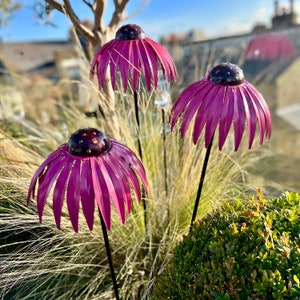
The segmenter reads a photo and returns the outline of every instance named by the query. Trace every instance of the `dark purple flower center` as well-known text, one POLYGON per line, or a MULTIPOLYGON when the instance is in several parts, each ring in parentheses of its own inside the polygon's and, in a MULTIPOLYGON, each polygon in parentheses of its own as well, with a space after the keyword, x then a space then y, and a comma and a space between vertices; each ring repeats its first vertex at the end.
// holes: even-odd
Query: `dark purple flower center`
POLYGON ((234 86, 239 85, 244 83, 244 75, 242 69, 235 65, 230 63, 222 63, 212 68, 209 73, 207 79, 212 82, 218 84, 228 86, 234 86))
POLYGON ((106 136, 103 132, 93 128, 83 128, 85 129, 80 129, 73 133, 70 138, 67 144, 67 150, 71 155, 85 157, 96 156, 109 150, 111 146, 110 140, 106 136))
POLYGON ((132 40, 143 39, 145 36, 143 31, 140 26, 139 26, 135 24, 128 24, 119 28, 117 32, 116 31, 116 35, 115 39, 120 40, 132 40))

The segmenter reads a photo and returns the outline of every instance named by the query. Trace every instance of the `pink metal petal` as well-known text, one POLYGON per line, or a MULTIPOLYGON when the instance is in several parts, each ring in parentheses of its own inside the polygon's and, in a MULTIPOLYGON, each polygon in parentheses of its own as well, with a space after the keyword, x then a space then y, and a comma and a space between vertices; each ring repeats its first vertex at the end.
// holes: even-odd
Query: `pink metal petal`
POLYGON ((170 120, 171 130, 173 130, 175 125, 177 121, 184 111, 188 104, 197 92, 198 91, 200 91, 205 84, 205 80, 203 79, 199 81, 191 84, 186 87, 180 94, 175 101, 175 102, 171 110, 170 120))
POLYGON ((163 73, 166 77, 169 83, 173 80, 176 81, 177 78, 177 74, 176 67, 172 58, 168 51, 160 44, 149 38, 145 38, 144 40, 153 48, 161 64, 163 73))
MULTIPOLYGON (((112 48, 110 54, 111 54, 110 59, 110 64, 109 62, 110 69, 110 73, 112 86, 113 90, 116 90, 117 75, 119 68, 120 61, 122 54, 123 45, 126 45, 123 43, 116 43, 114 48, 112 48)), ((124 42, 128 42, 126 41, 121 41, 124 42)))
POLYGON ((143 45, 140 40, 136 40, 137 43, 139 43, 138 46, 138 50, 140 63, 141 67, 145 80, 146 86, 148 91, 150 91, 151 87, 152 75, 152 70, 149 59, 148 54, 143 46, 143 45))
POLYGON ((139 61, 139 56, 138 45, 137 43, 133 41, 133 43, 131 43, 130 59, 131 65, 132 63, 131 73, 132 81, 132 85, 133 91, 137 91, 138 87, 138 80, 141 74, 141 67, 139 61))
POLYGON ((253 105, 257 121, 259 126, 260 136, 260 144, 264 143, 263 142, 265 126, 265 122, 264 115, 263 111, 261 109, 260 104, 256 97, 252 95, 249 89, 246 90, 250 98, 253 105))
POLYGON ((262 124, 260 135, 260 142, 262 145, 264 138, 264 133, 268 139, 269 138, 271 137, 272 128, 272 124, 271 115, 268 107, 262 95, 249 83, 248 84, 248 91, 251 95, 253 100, 258 108, 260 113, 260 119, 262 123, 261 126, 262 124))
POLYGON ((131 41, 123 41, 122 40, 123 44, 122 50, 120 54, 119 66, 122 84, 125 92, 126 91, 127 91, 129 79, 130 69, 132 68, 132 64, 130 60, 130 54, 131 48, 132 46, 131 41))
POLYGON ((116 175, 118 179, 122 184, 123 194, 123 198, 127 206, 127 210, 129 214, 130 213, 132 202, 131 192, 128 178, 122 167, 122 166, 119 165, 119 161, 110 153, 104 157, 107 161, 107 162, 111 167, 113 171, 116 175))
POLYGON ((110 199, 110 195, 105 180, 101 171, 100 168, 98 161, 95 157, 91 157, 90 160, 91 167, 92 173, 92 178, 95 196, 99 210, 103 219, 107 229, 110 230, 111 224, 111 218, 110 199))
POLYGON ((147 193, 148 193, 148 187, 145 170, 142 164, 135 154, 128 148, 122 144, 113 139, 111 139, 112 144, 112 148, 111 151, 115 151, 112 153, 117 153, 121 156, 122 156, 126 163, 130 165, 130 166, 139 176, 147 193))
POLYGON ((76 159, 71 171, 69 180, 68 181, 67 191, 66 195, 66 199, 69 216, 72 224, 72 226, 75 232, 78 232, 79 207, 80 199, 80 177, 81 163, 81 159, 76 159))
POLYGON ((64 157, 60 156, 56 160, 52 161, 43 175, 39 177, 39 184, 37 198, 37 208, 40 222, 42 222, 42 216, 45 205, 49 194, 53 184, 56 179, 57 176, 64 164, 64 157))
POLYGON ((222 112, 222 108, 223 104, 225 98, 226 100, 226 89, 218 88, 220 89, 216 89, 216 93, 213 100, 207 110, 206 113, 208 117, 207 119, 205 133, 205 147, 207 148, 209 145, 213 137, 220 118, 222 112))
POLYGON ((199 138, 201 133, 204 126, 207 122, 210 117, 206 113, 209 107, 214 100, 214 98, 219 88, 223 88, 222 86, 218 86, 206 80, 205 85, 203 89, 203 94, 205 98, 204 97, 203 103, 198 110, 195 119, 194 125, 193 140, 194 144, 196 144, 199 138))
POLYGON ((93 75, 94 74, 94 70, 96 69, 98 80, 99 87, 100 87, 104 88, 105 86, 106 74, 110 59, 111 53, 110 55, 111 50, 110 49, 112 46, 113 42, 112 41, 103 45, 99 50, 95 56, 94 60, 92 64, 92 69, 91 74, 93 75))
POLYGON ((116 150, 113 154, 114 159, 118 166, 124 173, 124 174, 127 178, 135 192, 138 202, 140 202, 141 198, 141 193, 140 186, 137 175, 136 174, 134 171, 122 156, 121 157, 117 151, 116 150))
POLYGON ((68 157, 70 158, 66 160, 64 167, 62 168, 60 173, 56 181, 56 182, 53 193, 53 206, 54 216, 57 228, 60 229, 60 224, 62 211, 63 203, 65 197, 65 193, 70 171, 72 167, 74 159, 72 157, 68 157))
POLYGON ((182 122, 180 130, 180 134, 183 138, 185 134, 192 119, 198 110, 199 108, 203 103, 204 97, 202 88, 194 91, 195 92, 191 99, 190 98, 190 102, 186 105, 183 117, 182 118, 182 122))
POLYGON ((36 184, 38 177, 40 177, 45 170, 44 170, 46 167, 48 165, 65 151, 65 145, 63 145, 60 147, 46 158, 46 159, 40 166, 35 173, 30 183, 27 196, 27 205, 28 205, 30 201, 30 197, 35 198, 35 190, 36 184))
POLYGON ((92 173, 90 163, 88 159, 84 159, 82 162, 82 167, 80 183, 80 193, 82 209, 88 226, 91 231, 93 228, 94 219, 95 201, 95 197, 92 178, 92 173))
POLYGON ((114 173, 113 169, 112 168, 106 161, 102 156, 97 157, 97 158, 99 162, 102 173, 104 178, 112 200, 119 216, 122 223, 123 225, 125 221, 125 210, 124 206, 125 200, 126 195, 123 186, 122 180, 123 179, 118 176, 119 174, 114 173))
POLYGON ((237 93, 237 89, 235 87, 233 92, 234 110, 233 119, 234 131, 235 149, 233 150, 237 151, 239 147, 244 132, 245 126, 245 121, 246 117, 243 99, 241 98, 239 93, 237 93))
POLYGON ((250 149, 252 146, 254 139, 256 131, 256 114, 254 104, 252 100, 252 99, 247 91, 247 86, 245 85, 241 87, 237 90, 240 92, 240 95, 243 99, 245 110, 246 117, 248 128, 248 148, 250 149))
POLYGON ((233 89, 228 89, 226 93, 226 98, 224 98, 224 101, 222 107, 222 112, 220 117, 219 126, 219 150, 221 150, 224 144, 229 132, 233 119, 234 107, 234 103, 233 99, 234 97, 233 93, 233 89))
POLYGON ((151 77, 153 81, 153 85, 156 90, 158 83, 158 63, 157 54, 155 50, 146 42, 145 43, 145 39, 143 40, 141 40, 141 44, 144 48, 146 53, 147 53, 149 63, 151 67, 151 77))

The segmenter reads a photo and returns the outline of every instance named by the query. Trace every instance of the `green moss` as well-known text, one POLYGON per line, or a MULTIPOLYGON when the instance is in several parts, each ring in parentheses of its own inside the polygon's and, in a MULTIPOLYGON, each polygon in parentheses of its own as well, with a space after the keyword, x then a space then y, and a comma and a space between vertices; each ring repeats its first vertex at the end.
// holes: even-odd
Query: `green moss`
POLYGON ((293 193, 287 193, 278 199, 265 200, 260 191, 257 198, 246 201, 239 199, 229 202, 225 202, 221 208, 196 223, 190 235, 184 238, 181 244, 176 247, 174 256, 164 274, 157 279, 155 291, 152 299, 300 299, 300 195, 293 193))

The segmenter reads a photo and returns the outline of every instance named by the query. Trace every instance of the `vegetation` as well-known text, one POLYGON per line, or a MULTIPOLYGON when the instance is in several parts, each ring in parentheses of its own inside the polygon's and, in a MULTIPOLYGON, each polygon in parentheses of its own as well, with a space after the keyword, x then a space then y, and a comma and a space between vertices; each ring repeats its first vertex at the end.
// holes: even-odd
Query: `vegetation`
MULTIPOLYGON (((84 60, 80 81, 63 79, 55 83, 47 81, 33 81, 29 85, 26 76, 12 75, 24 97, 26 119, 1 120, 0 142, 0 299, 113 299, 113 293, 101 229, 100 220, 95 220, 94 231, 89 231, 82 215, 79 224, 79 233, 74 233, 65 209, 62 217, 61 230, 56 230, 51 204, 51 195, 46 206, 42 225, 38 221, 35 204, 26 205, 27 190, 31 178, 37 168, 47 155, 68 139, 70 133, 84 127, 97 127, 109 136, 117 138, 138 154, 133 94, 118 91, 112 95, 103 94, 89 79, 89 62, 84 60), (101 111, 97 113, 97 118, 89 118, 84 113, 91 103, 94 108, 101 104, 101 111), (73 86, 79 93, 73 93, 73 86)), ((169 265, 174 249, 181 241, 183 235, 188 233, 190 220, 205 151, 202 140, 193 146, 190 131, 181 140, 177 131, 170 133, 168 125, 164 127, 161 109, 154 104, 161 97, 159 91, 148 92, 141 87, 139 91, 140 126, 143 155, 143 161, 147 174, 150 193, 147 199, 148 227, 146 232, 143 220, 143 208, 135 203, 125 225, 120 225, 117 214, 112 216, 112 229, 109 236, 121 299, 150 299, 157 297, 163 288, 162 279, 168 277, 182 243, 177 249, 171 265, 169 265), (167 132, 165 141, 162 134, 164 128, 167 132), (152 290, 156 287, 156 296, 152 296, 152 290), (162 275, 167 267, 167 275, 162 275), (163 149, 167 149, 165 158, 163 149)), ((217 226, 213 211, 221 206, 232 212, 232 217, 238 218, 239 211, 244 205, 242 200, 238 200, 239 205, 232 204, 234 198, 244 199, 255 190, 255 186, 263 183, 265 188, 275 188, 271 182, 262 181, 257 177, 253 180, 261 159, 269 154, 267 147, 247 150, 245 143, 236 153, 232 151, 233 132, 229 135, 223 151, 218 151, 217 144, 213 146, 200 203, 198 217, 201 224, 210 218, 212 223, 217 226)), ((89 33, 99 36, 103 30, 88 30, 84 24, 75 23, 75 29, 88 39, 89 33)), ((261 213, 268 208, 267 202, 261 198, 250 201, 249 212, 257 204, 261 213)), ((297 273, 291 275, 291 284, 286 286, 287 292, 297 291, 297 273)), ((281 276, 283 281, 287 273, 280 269, 280 274, 272 270, 262 277, 281 276)), ((281 237, 278 232, 278 241, 273 234, 275 229, 271 228, 268 242, 279 242, 281 237)), ((289 203, 297 203, 298 195, 286 194, 289 203)), ((279 211, 284 197, 270 203, 273 208, 277 205, 279 211)), ((126 1, 115 1, 116 11, 128 3, 126 1)), ((67 13, 71 20, 76 20, 76 15, 71 17, 68 7, 57 6, 67 13)), ((235 220, 237 233, 237 240, 242 234, 240 223, 235 220)), ((201 225, 197 225, 195 231, 184 242, 199 236, 197 232, 201 225)), ((260 280, 260 289, 269 288, 271 284, 260 280)), ((224 231, 227 235, 235 230, 233 225, 224 231)), ((176 95, 181 87, 177 86, 170 94, 176 95)), ((282 246, 292 247, 292 238, 282 246)), ((55 7, 61 2, 46 0, 55 7)), ((118 17, 115 27, 124 15, 123 11, 118 17)), ((80 57, 88 58, 81 51, 77 49, 80 57)), ((238 253, 236 244, 231 256, 238 253)), ((215 265, 215 270, 219 270, 224 264, 215 265)), ((95 1, 99 8, 104 1, 95 1)), ((262 276, 257 268, 256 279, 262 276)), ((222 295, 219 290, 210 296, 222 295)), ((261 246, 261 235, 256 246, 261 246)), ((168 107, 163 107, 168 117, 168 107)), ((196 291, 188 288, 192 295, 196 291)), ((169 87, 159 86, 163 90, 169 87)), ((94 45, 101 41, 97 39, 94 45)))
MULTIPOLYGON (((47 155, 67 139, 61 130, 64 123, 66 132, 72 132, 81 127, 94 126, 105 129, 107 120, 88 118, 79 110, 71 98, 68 103, 60 108, 59 118, 52 124, 40 127, 39 121, 35 121, 33 116, 21 122, 19 127, 5 122, 3 126, 7 130, 1 132, 0 195, 0 254, 1 264, 0 268, 1 296, 4 299, 63 299, 77 297, 84 299, 111 299, 112 288, 101 231, 100 221, 96 220, 95 229, 90 233, 81 215, 78 235, 74 233, 67 214, 63 215, 61 232, 55 228, 50 197, 42 224, 39 225, 34 203, 26 208, 26 197, 29 182, 35 170, 47 155)), ((189 224, 204 153, 202 141, 196 146, 192 145, 190 135, 182 142, 177 132, 167 133, 166 141, 167 155, 167 179, 164 170, 165 166, 162 158, 163 148, 161 112, 153 104, 158 95, 141 91, 141 129, 144 163, 147 173, 150 190, 147 206, 149 218, 149 236, 145 237, 142 206, 135 205, 124 226, 119 223, 117 216, 113 216, 112 230, 109 234, 113 258, 122 299, 146 299, 152 289, 155 274, 162 272, 175 246, 183 234, 188 232, 189 224), (166 193, 165 178, 169 186, 166 193)), ((253 151, 242 150, 237 153, 220 152, 214 147, 199 210, 199 216, 204 215, 221 204, 223 200, 244 195, 250 188, 247 179, 247 166, 253 165, 257 158, 253 151)), ((126 95, 126 104, 124 100, 125 94, 120 94, 118 116, 122 131, 120 140, 124 142, 137 153, 133 102, 130 95, 126 95)))
POLYGON ((183 241, 176 247, 173 258, 167 267, 167 271, 160 276, 156 282, 156 292, 152 299, 300 299, 300 240, 299 236, 300 220, 300 195, 295 193, 286 193, 279 198, 266 200, 259 190, 257 198, 252 197, 250 200, 238 198, 233 201, 227 201, 218 209, 201 219, 197 223, 189 236, 184 237, 183 241))

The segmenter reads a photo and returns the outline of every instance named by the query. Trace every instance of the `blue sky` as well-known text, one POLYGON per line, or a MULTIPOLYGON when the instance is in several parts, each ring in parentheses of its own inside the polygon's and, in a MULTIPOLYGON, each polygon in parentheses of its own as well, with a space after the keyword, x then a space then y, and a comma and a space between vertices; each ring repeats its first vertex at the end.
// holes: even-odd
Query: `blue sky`
MULTIPOLYGON (((202 29, 208 38, 213 37, 247 32, 258 22, 270 23, 271 18, 274 14, 274 0, 160 0, 148 0, 148 3, 144 10, 132 18, 125 21, 125 23, 135 23, 141 26, 145 32, 147 36, 157 40, 163 35, 175 32, 181 33, 196 28, 202 29)), ((14 41, 29 41, 54 40, 59 40, 67 38, 70 25, 69 21, 60 12, 54 12, 51 16, 51 21, 56 27, 46 25, 37 18, 31 7, 35 0, 23 0, 25 8, 15 14, 13 18, 9 20, 8 25, 0 29, 0 37, 3 42, 14 41)), ((74 8, 80 19, 91 18, 91 13, 88 7, 79 0, 73 0, 74 8)), ((130 15, 146 0, 130 0, 127 10, 127 14, 130 15)), ((113 10, 112 0, 108 0, 104 21, 107 25, 113 10)), ((295 0, 295 6, 296 10, 300 16, 300 0, 295 0)), ((288 7, 289 0, 279 2, 281 6, 288 7)))

